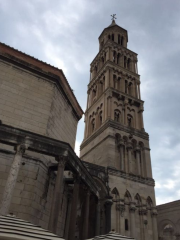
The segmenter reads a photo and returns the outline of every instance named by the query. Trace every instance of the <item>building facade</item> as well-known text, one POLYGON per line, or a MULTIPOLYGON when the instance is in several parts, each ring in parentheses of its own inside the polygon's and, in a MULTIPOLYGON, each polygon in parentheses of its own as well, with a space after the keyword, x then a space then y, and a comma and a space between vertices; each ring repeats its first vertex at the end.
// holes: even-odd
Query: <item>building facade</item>
MULTIPOLYGON (((99 51, 91 64, 90 71, 91 75, 88 87, 88 93, 87 108, 85 114, 85 128, 84 139, 81 145, 80 152, 80 158, 84 161, 88 163, 89 169, 97 169, 91 172, 97 180, 106 186, 108 196, 112 198, 111 221, 111 228, 124 235, 130 236, 139 240, 150 239, 155 240, 158 238, 157 229, 157 214, 154 187, 154 181, 152 177, 152 173, 149 142, 149 137, 144 128, 143 119, 144 103, 141 99, 140 88, 140 77, 138 73, 137 62, 137 54, 127 48, 128 39, 128 35, 127 31, 116 24, 113 20, 111 25, 103 30, 99 38, 99 51), (107 175, 106 179, 103 183, 102 174, 98 175, 98 166, 103 167, 107 175)), ((101 221, 103 221, 104 205, 101 203, 101 221)), ((98 201, 103 202, 103 194, 98 201)), ((102 226, 100 234, 105 233, 102 226)))
POLYGON ((84 239, 88 237, 88 226, 91 225, 91 234, 95 235, 94 217, 89 213, 89 209, 94 212, 96 208, 96 204, 98 197, 98 190, 94 180, 73 150, 76 136, 77 124, 83 113, 70 87, 66 78, 61 70, 1 43, 0 44, 0 155, 0 215, 5 215, 10 214, 17 217, 49 230, 66 239, 72 240, 76 238, 80 239, 84 239), (88 221, 90 215, 91 221, 88 221))

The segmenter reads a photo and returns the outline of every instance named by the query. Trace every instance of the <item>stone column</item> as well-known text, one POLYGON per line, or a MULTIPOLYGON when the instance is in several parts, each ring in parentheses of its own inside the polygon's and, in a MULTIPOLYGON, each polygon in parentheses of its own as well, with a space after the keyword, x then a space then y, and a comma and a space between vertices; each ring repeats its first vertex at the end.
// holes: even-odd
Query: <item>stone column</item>
POLYGON ((65 229, 64 236, 62 236, 66 239, 68 239, 69 227, 70 219, 71 209, 72 199, 72 195, 69 191, 68 195, 68 199, 67 214, 66 213, 67 218, 66 216, 65 229))
POLYGON ((25 145, 19 145, 15 148, 16 150, 16 152, 11 166, 4 190, 0 211, 0 215, 7 215, 9 212, 10 205, 14 190, 17 179, 21 164, 22 157, 25 151, 26 147, 25 145))
POLYGON ((136 150, 136 154, 137 168, 138 172, 136 173, 139 175, 141 175, 141 171, 140 158, 140 148, 137 147, 136 150))
POLYGON ((106 220, 106 225, 105 230, 106 228, 106 233, 109 233, 111 230, 111 208, 113 203, 112 199, 113 198, 109 196, 105 203, 106 220))
POLYGON ((131 143, 129 143, 127 144, 128 156, 128 161, 129 169, 129 173, 132 173, 132 162, 131 164, 132 159, 131 155, 132 147, 131 143))
POLYGON ((125 234, 125 222, 124 217, 125 207, 124 202, 120 201, 119 209, 120 211, 120 234, 123 235, 125 234))
POLYGON ((48 228, 51 232, 56 233, 56 231, 58 220, 59 215, 60 211, 60 207, 62 202, 63 192, 63 186, 64 168, 67 160, 67 156, 60 156, 55 159, 58 161, 58 167, 56 179, 54 191, 54 193, 51 205, 51 210, 49 219, 49 223, 48 228))
POLYGON ((82 239, 86 239, 88 238, 88 234, 89 218, 89 204, 90 192, 88 189, 86 192, 85 210, 84 214, 83 229, 83 235, 82 239))
POLYGON ((157 223, 157 210, 155 209, 154 208, 151 214, 152 218, 153 235, 153 240, 158 240, 158 236, 157 223))
POLYGON ((96 228, 95 232, 96 230, 95 235, 98 236, 100 235, 100 203, 99 198, 97 203, 96 210, 96 228))
POLYGON ((136 203, 132 202, 130 204, 130 210, 129 208, 130 212, 130 233, 131 237, 136 238, 136 234, 135 221, 135 211, 136 209, 135 204, 136 203))
POLYGON ((70 220, 69 233, 69 238, 67 239, 71 240, 74 240, 75 234, 76 225, 77 211, 78 198, 79 194, 79 189, 80 179, 77 177, 76 176, 74 183, 73 195, 72 199, 71 214, 70 220))

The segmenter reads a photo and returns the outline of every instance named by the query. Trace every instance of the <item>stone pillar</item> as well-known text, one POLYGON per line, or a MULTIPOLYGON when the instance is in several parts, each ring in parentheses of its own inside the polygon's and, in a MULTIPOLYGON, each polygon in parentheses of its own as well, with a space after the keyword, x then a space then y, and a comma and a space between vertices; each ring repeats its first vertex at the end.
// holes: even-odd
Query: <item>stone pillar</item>
POLYGON ((129 169, 129 173, 132 173, 132 161, 131 163, 132 159, 131 152, 132 151, 132 147, 131 143, 129 143, 127 144, 128 156, 128 161, 129 169))
POLYGON ((157 221, 157 210, 155 209, 154 208, 151 214, 152 218, 152 226, 153 230, 152 228, 153 232, 153 240, 158 240, 158 236, 157 221))
POLYGON ((56 233, 56 231, 58 220, 59 215, 60 211, 60 207, 62 202, 63 192, 63 186, 64 168, 67 160, 67 156, 60 156, 55 159, 58 161, 58 167, 56 179, 54 191, 54 193, 51 205, 51 210, 50 215, 48 228, 51 232, 56 233))
POLYGON ((121 235, 125 235, 125 224, 124 215, 125 207, 124 202, 120 201, 119 207, 120 213, 120 233, 121 235))
POLYGON ((77 212, 77 208, 79 192, 79 187, 80 179, 77 177, 76 176, 74 183, 73 195, 72 199, 71 214, 70 220, 69 233, 69 238, 67 239, 71 240, 74 240, 75 234, 76 224, 77 212))
POLYGON ((109 233, 111 230, 111 209, 113 202, 111 197, 109 196, 105 203, 106 220, 106 225, 105 230, 106 228, 106 233, 109 233))
POLYGON ((130 204, 130 210, 129 208, 130 212, 130 236, 136 239, 136 235, 135 220, 135 211, 136 209, 135 204, 136 203, 132 202, 130 204))
POLYGON ((138 170, 137 174, 140 175, 141 175, 141 170, 140 157, 140 148, 136 148, 136 154, 137 168, 137 172, 138 170))
POLYGON ((22 157, 25 151, 26 147, 25 145, 19 145, 15 148, 16 150, 16 152, 11 166, 4 190, 2 199, 0 211, 0 215, 7 215, 9 212, 10 205, 14 190, 17 179, 21 164, 22 157))
POLYGON ((86 193, 85 209, 84 215, 83 228, 83 235, 82 239, 86 239, 88 238, 88 234, 89 218, 89 204, 90 192, 88 189, 86 193))
POLYGON ((66 219, 65 226, 64 238, 67 239, 68 239, 69 228, 70 218, 71 210, 72 198, 72 194, 70 193, 68 193, 68 199, 67 212, 66 217, 67 215, 66 219))
POLYGON ((96 210, 96 230, 95 235, 98 236, 100 235, 100 203, 99 198, 97 203, 96 210))

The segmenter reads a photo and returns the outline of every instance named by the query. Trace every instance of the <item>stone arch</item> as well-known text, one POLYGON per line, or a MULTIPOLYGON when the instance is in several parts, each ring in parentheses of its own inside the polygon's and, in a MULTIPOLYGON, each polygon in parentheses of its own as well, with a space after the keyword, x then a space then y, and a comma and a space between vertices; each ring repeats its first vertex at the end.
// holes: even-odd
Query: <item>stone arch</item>
POLYGON ((115 109, 114 112, 114 121, 119 122, 121 121, 121 111, 119 109, 115 109))
POLYGON ((148 196, 146 202, 148 210, 149 208, 150 210, 153 206, 153 202, 150 196, 148 196))
POLYGON ((128 203, 132 201, 132 198, 130 193, 127 189, 124 196, 124 199, 127 204, 128 203))
POLYGON ((162 239, 166 239, 166 235, 167 236, 171 234, 172 236, 175 235, 176 231, 176 227, 175 225, 172 221, 168 219, 166 219, 162 220, 158 225, 158 228, 159 236, 162 237, 164 238, 162 239))
POLYGON ((111 192, 113 195, 113 200, 118 200, 120 196, 119 197, 119 192, 115 186, 111 192))
POLYGON ((136 206, 139 207, 142 205, 142 200, 139 194, 137 193, 135 196, 135 198, 136 206))

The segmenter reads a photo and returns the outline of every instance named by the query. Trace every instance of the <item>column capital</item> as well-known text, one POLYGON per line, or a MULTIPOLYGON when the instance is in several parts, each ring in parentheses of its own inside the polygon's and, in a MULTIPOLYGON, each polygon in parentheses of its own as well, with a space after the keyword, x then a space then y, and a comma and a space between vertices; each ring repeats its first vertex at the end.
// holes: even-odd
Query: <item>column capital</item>
POLYGON ((133 202, 130 203, 129 211, 133 213, 135 213, 136 209, 135 203, 133 202))
POLYGON ((68 156, 59 155, 61 156, 57 156, 56 159, 58 162, 58 166, 61 167, 65 167, 66 164, 68 160, 68 156))
POLYGON ((132 143, 128 142, 127 143, 126 149, 127 148, 129 150, 133 149, 132 148, 132 143))
POLYGON ((157 214, 157 209, 152 209, 151 214, 152 217, 157 217, 158 213, 157 214))
POLYGON ((140 152, 142 150, 138 147, 136 147, 135 150, 136 152, 140 152))
POLYGON ((121 139, 119 140, 117 145, 119 146, 117 147, 124 146, 124 142, 123 139, 121 139))
POLYGON ((108 197, 105 202, 106 207, 107 206, 111 206, 113 204, 112 197, 108 197))
POLYGON ((116 210, 121 212, 120 213, 121 217, 125 216, 124 215, 125 207, 124 203, 121 203, 116 205, 116 210))
POLYGON ((16 152, 16 154, 21 155, 22 155, 26 152, 24 151, 28 148, 25 144, 21 144, 14 147, 14 148, 16 152))

